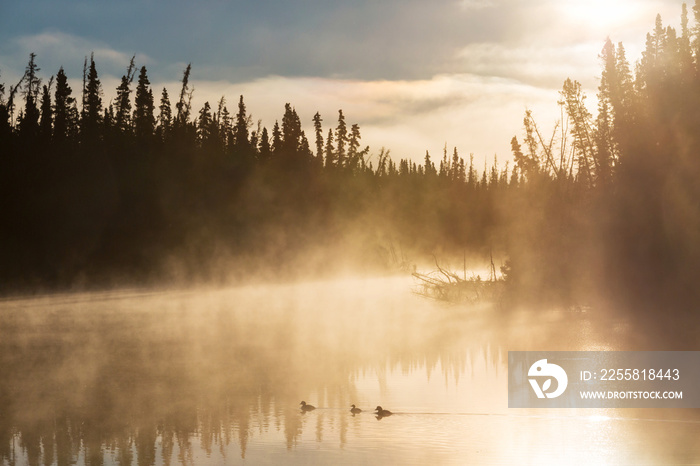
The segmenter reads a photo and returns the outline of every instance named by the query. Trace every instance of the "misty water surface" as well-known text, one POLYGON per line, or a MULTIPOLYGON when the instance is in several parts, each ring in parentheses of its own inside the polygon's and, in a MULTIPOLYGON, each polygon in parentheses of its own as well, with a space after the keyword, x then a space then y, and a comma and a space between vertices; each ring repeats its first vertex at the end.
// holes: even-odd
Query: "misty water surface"
POLYGON ((507 351, 528 349, 573 350, 625 349, 627 327, 615 321, 593 323, 586 312, 508 312, 485 304, 472 308, 442 305, 412 294, 410 279, 380 278, 154 293, 126 291, 7 300, 0 303, 0 456, 3 464, 333 464, 654 464, 700 462, 700 422, 693 410, 516 410, 507 408, 507 351), (396 414, 379 420, 370 413, 378 404, 396 414), (318 408, 303 414, 298 405, 302 399, 318 408), (349 405, 356 404, 365 412, 352 416, 349 405))

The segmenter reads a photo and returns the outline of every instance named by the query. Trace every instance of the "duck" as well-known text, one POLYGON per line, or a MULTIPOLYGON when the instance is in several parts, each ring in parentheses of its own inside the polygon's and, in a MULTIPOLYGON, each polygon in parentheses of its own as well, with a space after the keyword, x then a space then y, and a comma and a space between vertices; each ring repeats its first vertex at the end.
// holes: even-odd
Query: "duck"
POLYGON ((358 414, 362 412, 362 409, 358 408, 353 404, 352 403, 350 412, 353 414, 358 414))
POLYGON ((304 411, 311 411, 315 409, 316 409, 315 406, 307 404, 305 401, 301 401, 300 406, 301 404, 301 410, 304 411))
POLYGON ((382 408, 381 406, 377 406, 376 410, 375 408, 375 413, 376 413, 378 417, 384 417, 389 416, 393 414, 391 411, 383 409, 382 408))

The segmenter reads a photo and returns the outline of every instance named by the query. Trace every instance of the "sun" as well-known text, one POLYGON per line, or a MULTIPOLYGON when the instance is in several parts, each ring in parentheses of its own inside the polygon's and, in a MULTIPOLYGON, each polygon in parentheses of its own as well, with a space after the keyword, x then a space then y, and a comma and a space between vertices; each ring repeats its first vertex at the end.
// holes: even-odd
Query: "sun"
POLYGON ((559 7, 562 11, 563 16, 567 18, 569 21, 588 26, 592 29, 604 29, 608 32, 615 32, 609 29, 621 27, 638 19, 641 13, 638 0, 566 0, 559 3, 559 7))

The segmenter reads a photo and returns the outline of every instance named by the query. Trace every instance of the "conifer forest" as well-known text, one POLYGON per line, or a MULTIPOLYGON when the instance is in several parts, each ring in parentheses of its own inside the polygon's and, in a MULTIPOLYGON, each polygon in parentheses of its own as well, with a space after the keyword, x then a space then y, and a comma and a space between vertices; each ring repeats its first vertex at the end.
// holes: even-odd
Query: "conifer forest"
POLYGON ((592 106, 574 75, 565 80, 560 92, 561 121, 538 121, 526 110, 521 130, 511 138, 512 154, 502 154, 485 168, 476 165, 467 148, 447 147, 439 155, 415 148, 422 158, 393 160, 390 148, 369 148, 362 144, 361 128, 342 110, 330 115, 299 115, 292 100, 280 103, 280 120, 260 124, 242 96, 228 96, 193 109, 190 77, 197 69, 186 66, 178 89, 152 88, 146 67, 130 60, 116 90, 103 88, 95 58, 85 57, 81 88, 72 88, 64 70, 41 70, 41 57, 30 54, 22 80, 0 86, 0 285, 5 293, 121 285, 220 282, 270 274, 283 279, 299 273, 318 276, 349 268, 384 270, 421 256, 457 254, 486 259, 494 257, 509 298, 516 301, 614 305, 634 313, 676 313, 681 319, 697 313, 700 267, 700 10, 683 8, 679 28, 664 25, 658 16, 640 57, 628 57, 623 44, 608 40, 601 44, 599 86, 592 106))

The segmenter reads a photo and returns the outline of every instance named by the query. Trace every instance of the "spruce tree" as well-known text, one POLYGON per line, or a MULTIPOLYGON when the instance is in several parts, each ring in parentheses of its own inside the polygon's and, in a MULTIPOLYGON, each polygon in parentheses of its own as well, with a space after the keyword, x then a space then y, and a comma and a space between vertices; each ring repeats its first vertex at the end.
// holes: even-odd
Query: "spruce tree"
POLYGON ((282 138, 280 128, 278 121, 275 121, 273 128, 272 152, 276 156, 274 157, 279 157, 283 150, 282 145, 282 138))
POLYGON ((460 165, 460 160, 457 149, 458 148, 454 147, 453 152, 451 164, 451 168, 450 177, 452 181, 458 181, 460 177, 459 169, 460 165))
POLYGON ((429 152, 426 149, 426 153, 424 161, 425 171, 425 175, 428 177, 437 176, 437 171, 435 166, 431 159, 429 152))
POLYGON ((243 95, 240 95, 238 106, 238 112, 236 115, 236 122, 233 128, 233 138, 235 151, 239 153, 240 156, 245 157, 249 156, 250 150, 249 131, 250 121, 246 113, 246 107, 243 99, 243 95))
POLYGON ((282 122, 282 141, 283 153, 287 156, 291 156, 296 158, 299 154, 304 154, 302 143, 303 133, 300 120, 296 111, 288 102, 285 106, 285 111, 282 122))
POLYGON ((261 159, 266 160, 271 156, 271 149, 268 132, 266 127, 263 127, 259 140, 259 152, 261 159))
POLYGON ((169 137, 172 126, 172 108, 168 93, 166 88, 163 88, 161 96, 159 108, 158 123, 156 130, 160 140, 165 140, 169 137))
POLYGON ((211 111, 211 106, 207 100, 199 113, 199 116, 197 122, 197 136, 201 147, 210 148, 215 136, 213 129, 214 124, 211 111))
POLYGON ((133 120, 134 124, 134 130, 136 137, 143 140, 151 137, 154 133, 155 129, 154 104, 154 100, 147 73, 146 67, 142 66, 139 74, 135 97, 135 104, 133 120))
POLYGON ((347 128, 344 115, 343 115, 342 108, 339 112, 338 123, 336 130, 336 141, 337 153, 336 164, 341 167, 344 166, 345 162, 346 155, 345 150, 345 146, 347 142, 347 128))
POLYGON ((130 99, 131 89, 131 84, 133 80, 135 72, 135 65, 134 63, 135 57, 132 57, 128 66, 126 74, 122 76, 120 84, 117 89, 117 94, 115 106, 115 125, 118 131, 123 132, 129 132, 131 129, 131 103, 130 99))
POLYGON ((225 97, 222 96, 218 104, 217 112, 215 118, 215 122, 219 129, 219 133, 220 143, 225 150, 229 150, 233 148, 235 139, 234 134, 234 128, 232 123, 232 119, 226 105, 225 97))
POLYGON ((67 77, 62 66, 61 66, 56 76, 56 88, 54 96, 54 130, 53 132, 54 140, 60 143, 69 139, 70 135, 75 132, 77 123, 72 117, 72 112, 75 104, 75 100, 72 96, 72 90, 68 83, 67 77))
POLYGON ((352 169, 357 166, 359 162, 359 156, 360 158, 359 149, 361 136, 360 133, 360 129, 358 124, 353 124, 351 127, 350 136, 348 140, 348 163, 352 169))
MULTIPOLYGON (((477 180, 477 174, 476 170, 474 166, 474 154, 470 153, 469 161, 470 159, 469 167, 467 175, 467 185, 471 188, 476 188, 477 180)), ((512 145, 514 141, 517 145, 518 149, 521 147, 517 144, 517 140, 515 136, 511 142, 512 145)), ((520 153, 522 156, 522 152, 520 149, 520 153)))
POLYGON ((328 134, 326 139, 325 152, 325 164, 326 168, 335 166, 336 162, 335 155, 335 150, 333 145, 334 139, 333 134, 333 130, 329 128, 328 134))
POLYGON ((100 137, 100 129, 103 118, 102 109, 101 84, 98 75, 93 55, 91 55, 89 67, 84 72, 83 106, 82 111, 80 128, 83 136, 83 141, 89 143, 93 143, 100 137))
POLYGON ((315 133, 316 155, 317 159, 323 161, 323 146, 322 123, 322 119, 319 112, 316 112, 313 117, 314 129, 315 133))
POLYGON ((616 129, 631 122, 632 118, 632 109, 634 97, 634 81, 630 67, 623 44, 619 42, 616 52, 616 73, 617 83, 611 89, 611 102, 614 112, 616 123, 616 129))
POLYGON ((607 184, 612 176, 612 170, 617 154, 616 142, 613 137, 614 129, 614 114, 612 102, 612 96, 619 84, 619 79, 617 75, 617 63, 615 51, 612 41, 608 38, 605 43, 601 55, 603 63, 603 69, 597 95, 598 99, 598 115, 596 120, 595 137, 595 151, 598 168, 598 177, 603 184, 607 184))
POLYGON ((23 78, 24 82, 23 93, 25 97, 25 106, 24 111, 20 118, 19 133, 23 140, 27 141, 27 145, 35 142, 39 135, 39 123, 40 113, 37 104, 41 83, 40 79, 37 75, 40 69, 35 62, 36 54, 31 53, 29 61, 23 78))
POLYGON ((50 93, 50 88, 52 87, 53 77, 49 81, 49 85, 44 85, 42 89, 41 108, 41 113, 39 127, 40 139, 44 144, 48 144, 52 140, 53 122, 53 111, 50 93))

